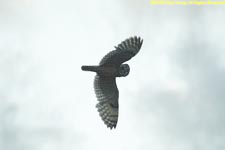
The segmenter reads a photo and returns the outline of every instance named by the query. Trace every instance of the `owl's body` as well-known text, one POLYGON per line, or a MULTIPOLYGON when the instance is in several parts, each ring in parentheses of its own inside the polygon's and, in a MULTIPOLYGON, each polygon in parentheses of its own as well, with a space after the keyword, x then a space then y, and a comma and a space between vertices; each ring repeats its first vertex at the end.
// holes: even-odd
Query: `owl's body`
POLYGON ((105 56, 103 58, 100 62, 98 66, 82 66, 81 69, 85 71, 92 71, 97 73, 94 80, 94 87, 96 96, 99 102, 96 106, 102 119, 106 125, 112 129, 113 127, 115 128, 117 124, 118 118, 118 112, 119 106, 118 102, 119 96, 119 92, 116 83, 116 77, 124 77, 128 75, 130 70, 130 68, 128 64, 123 64, 124 62, 129 60, 130 59, 138 53, 141 47, 143 40, 141 40, 141 38, 134 37, 132 37, 124 41, 116 47, 115 46, 116 50, 110 52, 105 56))
POLYGON ((87 71, 91 71, 96 72, 99 76, 112 77, 116 77, 127 76, 129 73, 129 65, 125 64, 122 64, 122 65, 118 67, 119 66, 113 65, 108 65, 92 66, 82 66, 82 70, 87 71))

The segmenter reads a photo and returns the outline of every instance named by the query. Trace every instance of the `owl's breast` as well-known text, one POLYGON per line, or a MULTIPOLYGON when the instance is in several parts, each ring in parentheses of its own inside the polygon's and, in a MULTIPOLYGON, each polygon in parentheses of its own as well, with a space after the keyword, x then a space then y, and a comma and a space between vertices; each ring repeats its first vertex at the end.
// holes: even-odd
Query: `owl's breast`
POLYGON ((99 66, 99 70, 98 74, 101 76, 105 76, 114 77, 118 75, 118 68, 112 65, 108 66, 99 66))

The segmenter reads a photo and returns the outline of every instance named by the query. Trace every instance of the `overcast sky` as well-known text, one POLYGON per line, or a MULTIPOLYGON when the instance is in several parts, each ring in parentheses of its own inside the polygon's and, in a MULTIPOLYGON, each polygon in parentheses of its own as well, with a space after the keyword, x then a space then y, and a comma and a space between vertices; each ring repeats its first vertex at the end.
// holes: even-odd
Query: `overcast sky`
POLYGON ((67 0, 63 1, 53 0, 9 0, 0 2, 0 150, 7 150, 123 150, 127 149, 132 150, 217 150, 225 149, 225 60, 225 8, 221 6, 151 6, 148 0, 116 0, 112 1, 94 0, 67 0), (94 73, 81 72, 80 65, 93 65, 98 64, 101 58, 123 40, 134 35, 141 36, 144 40, 143 45, 138 55, 128 62, 131 68, 130 74, 125 78, 117 78, 117 84, 120 91, 120 111, 118 124, 116 129, 108 130, 101 120, 95 107, 97 102, 93 88, 94 73))

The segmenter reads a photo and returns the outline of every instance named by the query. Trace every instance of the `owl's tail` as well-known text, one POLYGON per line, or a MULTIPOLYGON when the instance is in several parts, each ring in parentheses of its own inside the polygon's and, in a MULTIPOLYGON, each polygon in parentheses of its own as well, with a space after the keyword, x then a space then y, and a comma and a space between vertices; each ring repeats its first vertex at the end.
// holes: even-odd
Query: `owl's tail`
POLYGON ((97 66, 83 66, 80 68, 84 71, 88 71, 97 72, 99 71, 99 67, 97 66))

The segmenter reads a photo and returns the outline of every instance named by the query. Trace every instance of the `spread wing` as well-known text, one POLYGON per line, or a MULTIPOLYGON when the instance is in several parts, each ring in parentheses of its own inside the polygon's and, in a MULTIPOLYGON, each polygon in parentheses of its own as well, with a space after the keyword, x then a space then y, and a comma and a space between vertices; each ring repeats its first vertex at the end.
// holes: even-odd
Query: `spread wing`
POLYGON ((94 81, 94 87, 96 96, 99 102, 98 103, 96 106, 96 107, 98 110, 100 116, 106 125, 111 129, 116 127, 118 119, 118 109, 119 107, 118 102, 119 92, 116 85, 115 77, 108 77, 100 76, 96 75, 94 81))
POLYGON ((142 45, 143 41, 140 37, 138 37, 134 36, 136 37, 132 37, 128 39, 127 39, 119 44, 116 48, 117 49, 110 52, 106 55, 103 58, 100 62, 100 65, 111 64, 119 66, 126 61, 130 60, 133 57, 138 53, 142 45))

